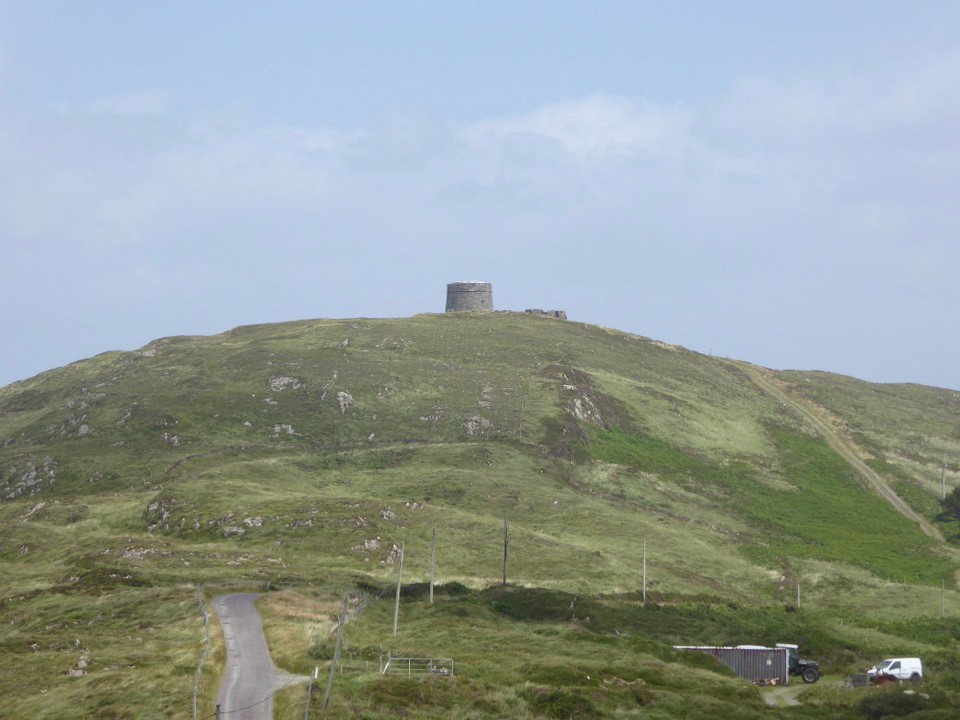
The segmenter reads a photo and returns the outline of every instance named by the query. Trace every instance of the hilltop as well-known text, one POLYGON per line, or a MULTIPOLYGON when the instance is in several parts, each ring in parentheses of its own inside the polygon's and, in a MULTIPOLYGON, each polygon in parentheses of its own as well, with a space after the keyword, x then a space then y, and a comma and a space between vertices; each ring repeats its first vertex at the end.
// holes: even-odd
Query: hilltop
MULTIPOLYGON (((674 667, 671 643, 772 642, 797 634, 839 672, 848 672, 892 644, 944 661, 957 651, 957 527, 937 516, 943 459, 958 454, 960 392, 909 385, 878 385, 820 372, 776 372, 600 327, 517 313, 461 313, 388 320, 320 320, 242 327, 216 336, 165 338, 134 352, 110 352, 0 389, 0 568, 11 583, 0 602, 2 662, 30 669, 29 680, 0 680, 11 707, 87 716, 94 705, 125 716, 189 717, 189 698, 201 648, 195 586, 227 582, 275 588, 267 627, 296 636, 296 622, 313 627, 306 637, 283 636, 283 656, 293 670, 306 671, 325 653, 322 629, 344 596, 377 595, 395 581, 398 548, 405 546, 405 582, 426 582, 432 530, 438 534, 437 579, 448 588, 439 607, 410 590, 416 633, 393 639, 380 627, 385 603, 370 602, 351 624, 358 659, 376 648, 461 655, 476 671, 453 695, 436 699, 436 716, 468 715, 462 703, 497 703, 498 666, 536 662, 519 650, 546 640, 537 628, 551 627, 553 659, 522 675, 513 698, 535 717, 546 688, 599 682, 546 680, 551 672, 578 674, 577 661, 624 682, 610 697, 633 693, 633 711, 659 702, 665 717, 683 716, 672 695, 723 695, 750 713, 756 698, 713 669, 688 668, 695 689, 673 687, 668 677, 635 676, 638 657, 674 667), (507 661, 465 641, 469 626, 497 636, 517 657, 507 661), (585 636, 636 638, 580 658, 585 636), (503 521, 510 522, 509 587, 501 590, 503 521), (647 553, 647 605, 641 604, 642 547, 647 553)), ((373 679, 356 680, 359 695, 387 691, 373 679)), ((204 672, 204 687, 215 682, 216 660, 204 672)), ((595 714, 607 706, 584 690, 595 714)), ((393 700, 376 706, 389 716, 393 700)))

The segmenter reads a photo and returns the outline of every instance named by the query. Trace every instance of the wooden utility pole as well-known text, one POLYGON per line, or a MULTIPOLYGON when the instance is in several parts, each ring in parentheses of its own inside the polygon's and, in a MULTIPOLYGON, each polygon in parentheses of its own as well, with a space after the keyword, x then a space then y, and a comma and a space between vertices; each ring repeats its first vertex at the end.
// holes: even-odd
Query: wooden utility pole
POLYGON ((431 560, 430 571, 429 598, 429 604, 432 605, 434 598, 435 563, 436 545, 436 531, 434 527, 432 534, 431 560))
POLYGON ((799 611, 801 604, 801 598, 800 583, 798 579, 797 586, 797 608, 799 611))
POLYGON ((942 466, 941 481, 942 491, 942 495, 941 499, 945 500, 946 495, 945 486, 945 472, 947 468, 947 462, 945 458, 942 466))
POLYGON ((342 634, 344 621, 342 615, 338 615, 338 621, 337 640, 336 640, 334 656, 331 665, 330 673, 324 703, 324 711, 327 710, 332 692, 336 668, 339 661, 342 634))
POLYGON ((508 522, 505 517, 504 522, 503 551, 503 577, 502 582, 503 586, 507 586, 508 547, 509 537, 508 522))
POLYGON ((644 538, 643 544, 642 557, 643 563, 642 596, 642 600, 644 605, 646 604, 647 590, 647 575, 646 552, 646 542, 644 538))
POLYGON ((401 591, 402 575, 404 555, 404 543, 401 543, 399 562, 398 577, 395 602, 395 609, 393 623, 393 636, 396 637, 397 633, 400 595, 401 591))

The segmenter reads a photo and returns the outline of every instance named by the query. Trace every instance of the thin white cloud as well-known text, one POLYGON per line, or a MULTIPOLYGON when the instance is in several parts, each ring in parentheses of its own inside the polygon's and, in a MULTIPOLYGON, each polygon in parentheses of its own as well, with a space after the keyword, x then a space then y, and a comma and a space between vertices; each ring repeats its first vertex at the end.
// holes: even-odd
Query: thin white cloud
POLYGON ((286 144, 298 151, 313 153, 340 153, 359 144, 367 137, 367 133, 359 132, 344 133, 326 129, 303 130, 299 129, 289 129, 279 134, 286 140, 286 144))
POLYGON ((570 156, 581 161, 608 160, 638 156, 673 157, 681 154, 689 147, 691 114, 682 108, 660 107, 647 103, 639 104, 625 98, 602 96, 591 97, 547 105, 524 115, 481 122, 465 129, 463 136, 471 145, 480 146, 494 141, 545 138, 555 142, 570 156))
POLYGON ((176 186, 176 196, 200 215, 268 211, 271 206, 278 212, 289 212, 292 207, 307 211, 351 174, 346 159, 363 141, 363 134, 343 134, 323 129, 309 130, 275 128, 212 134, 174 147, 157 159, 159 172, 171 186, 176 186), (213 203, 207 212, 202 209, 202 202, 213 203))
POLYGON ((87 112, 96 115, 107 115, 127 117, 159 115, 163 114, 169 109, 169 99, 167 93, 159 90, 147 90, 133 93, 99 99, 91 103, 85 108, 87 112))
POLYGON ((821 75, 791 79, 757 77, 740 80, 709 110, 718 127, 728 131, 744 131, 762 143, 768 140, 789 139, 813 142, 825 137, 863 142, 879 135, 898 138, 900 142, 917 137, 925 130, 934 141, 941 141, 941 132, 928 132, 949 125, 955 127, 960 115, 960 50, 933 48, 919 56, 889 58, 875 67, 864 67, 829 76, 821 75))

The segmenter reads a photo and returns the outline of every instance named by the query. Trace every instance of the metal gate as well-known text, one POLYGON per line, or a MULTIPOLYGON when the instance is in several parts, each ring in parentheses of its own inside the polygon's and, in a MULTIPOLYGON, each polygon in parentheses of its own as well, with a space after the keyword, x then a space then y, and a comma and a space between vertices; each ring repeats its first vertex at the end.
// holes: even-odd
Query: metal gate
POLYGON ((448 677, 454 677, 454 661, 449 658, 424 658, 402 657, 388 657, 381 667, 381 674, 388 675, 396 675, 417 676, 430 675, 448 677))

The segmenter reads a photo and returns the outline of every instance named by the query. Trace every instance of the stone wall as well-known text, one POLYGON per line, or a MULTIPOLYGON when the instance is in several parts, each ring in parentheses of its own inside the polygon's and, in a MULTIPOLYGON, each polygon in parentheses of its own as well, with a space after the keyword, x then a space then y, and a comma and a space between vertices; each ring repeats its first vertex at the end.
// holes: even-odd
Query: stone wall
POLYGON ((526 309, 525 313, 552 317, 566 320, 567 316, 566 312, 562 310, 553 310, 531 309, 526 309))

